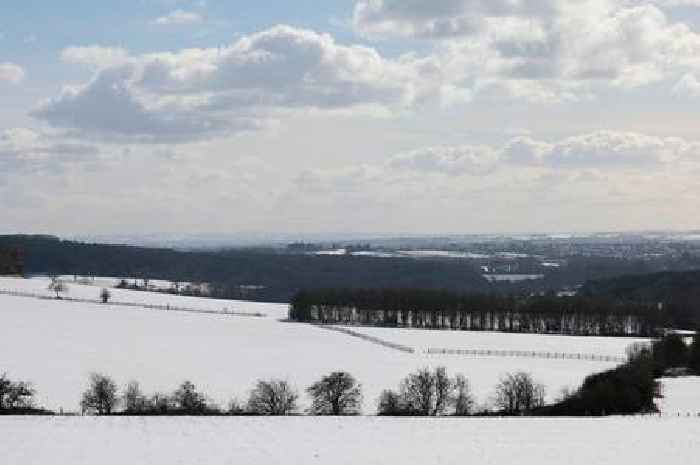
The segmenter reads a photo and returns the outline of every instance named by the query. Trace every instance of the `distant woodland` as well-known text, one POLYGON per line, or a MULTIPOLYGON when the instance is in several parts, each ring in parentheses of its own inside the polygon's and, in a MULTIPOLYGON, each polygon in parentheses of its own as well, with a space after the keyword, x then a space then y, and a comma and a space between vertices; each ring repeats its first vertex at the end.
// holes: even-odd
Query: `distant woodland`
POLYGON ((602 298, 631 303, 655 302, 661 306, 664 314, 672 315, 674 323, 679 327, 694 328, 700 328, 700 270, 681 272, 667 272, 638 275, 627 275, 609 279, 588 281, 580 290, 580 295, 602 298))
POLYGON ((298 291, 304 289, 340 287, 407 288, 418 287, 432 289, 448 288, 464 292, 490 292, 493 288, 472 264, 462 261, 420 260, 347 256, 320 256, 286 253, 269 249, 239 249, 227 251, 195 252, 113 245, 87 244, 61 240, 48 236, 0 236, 0 247, 22 248, 25 256, 25 271, 28 275, 49 273, 158 279, 194 282, 208 282, 213 296, 221 298, 245 298, 264 301, 289 302, 298 291), (249 293, 252 286, 256 292, 249 293))
MULTIPOLYGON (((19 252, 23 260, 23 272, 27 274, 74 274, 84 276, 110 276, 119 278, 162 279, 178 282, 207 282, 213 297, 279 302, 290 302, 300 291, 330 289, 419 289, 449 292, 462 295, 469 294, 512 296, 549 295, 565 288, 573 288, 585 283, 579 294, 583 296, 604 298, 611 301, 650 304, 664 303, 669 319, 683 326, 694 327, 700 325, 700 271, 653 273, 661 269, 700 270, 700 264, 692 256, 664 257, 650 261, 634 259, 570 256, 566 267, 546 273, 544 279, 517 283, 489 283, 483 277, 477 264, 468 260, 442 259, 381 258, 362 256, 321 256, 278 249, 253 248, 213 251, 185 251, 163 248, 151 248, 117 245, 92 244, 61 240, 51 236, 16 236, 0 236, 0 250, 19 252)), ((16 260, 8 258, 8 252, 0 252, 0 267, 5 266, 4 274, 15 274, 16 260)))

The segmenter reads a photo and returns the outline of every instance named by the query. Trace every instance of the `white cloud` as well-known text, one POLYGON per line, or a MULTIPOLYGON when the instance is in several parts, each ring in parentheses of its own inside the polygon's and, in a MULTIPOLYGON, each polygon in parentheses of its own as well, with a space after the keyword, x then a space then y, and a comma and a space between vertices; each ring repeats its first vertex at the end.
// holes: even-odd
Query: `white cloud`
POLYGON ((8 82, 14 84, 21 82, 25 77, 25 73, 24 69, 20 66, 13 63, 7 62, 0 62, 0 82, 8 82))
POLYGON ((431 173, 440 173, 455 176, 467 173, 478 174, 490 171, 498 160, 498 154, 493 148, 486 146, 468 146, 446 147, 429 147, 397 155, 391 158, 388 164, 389 168, 431 173))
POLYGON ((12 211, 17 225, 73 232, 75 211, 92 221, 80 227, 98 231, 127 230, 148 223, 153 230, 197 231, 205 223, 210 229, 233 230, 246 229, 311 231, 345 229, 386 231, 431 232, 525 230, 634 228, 687 223, 697 207, 697 176, 700 171, 700 144, 693 141, 617 131, 600 131, 549 141, 529 135, 518 135, 500 144, 482 145, 436 146, 399 153, 382 162, 320 167, 301 158, 282 169, 273 159, 248 155, 232 140, 220 145, 206 141, 179 147, 133 145, 129 150, 110 145, 96 147, 57 135, 29 129, 14 129, 0 132, 0 206, 12 211), (31 183, 31 194, 21 199, 18 194, 31 183), (130 193, 115 203, 115 192, 130 193), (158 212, 158 223, 152 223, 153 212, 158 212), (219 215, 222 210, 236 212, 231 215, 219 215), (181 215, 182 210, 192 211, 192 215, 181 215))
POLYGON ((599 131, 548 142, 528 136, 517 136, 499 145, 433 147, 397 154, 383 163, 306 171, 296 179, 297 189, 285 195, 285 206, 291 211, 302 206, 333 223, 352 225, 359 221, 391 222, 394 231, 495 231, 550 230, 640 229, 652 225, 691 224, 682 218, 696 209, 697 196, 694 179, 700 169, 700 142, 628 132, 599 131), (674 208, 668 209, 669 202, 673 202, 674 208))
POLYGON ((140 99, 130 80, 133 75, 134 66, 126 65, 121 67, 109 68, 99 71, 93 80, 81 87, 66 87, 60 95, 43 103, 32 112, 33 116, 48 122, 55 127, 78 131, 87 136, 105 137, 124 140, 129 139, 145 143, 163 141, 176 142, 231 130, 257 129, 258 124, 255 120, 241 117, 228 119, 201 111, 196 104, 191 106, 170 102, 165 99, 153 101, 149 104, 140 99))
POLYGON ((632 4, 647 3, 652 3, 664 7, 692 6, 700 6, 700 0, 637 0, 624 0, 627 2, 632 4))
MULTIPOLYGON (((427 147, 394 155, 381 165, 363 166, 363 172, 373 172, 377 178, 390 177, 398 173, 437 174, 450 177, 471 176, 489 176, 503 170, 515 168, 530 168, 557 172, 585 170, 641 172, 689 163, 700 167, 700 142, 690 141, 681 138, 653 136, 632 132, 601 130, 552 142, 536 139, 529 135, 517 136, 500 145, 472 145, 427 147)), ((340 172, 351 176, 354 171, 347 168, 340 172)), ((333 176, 337 177, 339 172, 333 170, 333 176)))
POLYGON ((201 14, 194 12, 177 9, 163 16, 156 18, 152 23, 159 25, 180 25, 195 24, 203 22, 204 18, 201 14))
POLYGON ((479 94, 544 102, 575 100, 586 97, 602 87, 629 89, 661 81, 673 81, 690 70, 700 70, 700 36, 688 24, 671 21, 662 8, 670 2, 599 0, 449 0, 430 2, 418 0, 399 1, 387 0, 358 0, 355 7, 354 24, 358 32, 372 38, 396 37, 433 40, 435 44, 434 54, 442 65, 456 71, 454 85, 459 86, 471 85, 479 94))
POLYGON ((45 102, 34 112, 35 116, 56 126, 95 134, 155 141, 195 138, 213 134, 255 129, 286 112, 302 109, 345 110, 374 108, 387 110, 406 108, 427 99, 448 95, 450 99, 466 98, 441 83, 445 78, 431 60, 404 57, 394 60, 384 58, 376 50, 367 47, 339 45, 331 36, 285 26, 277 26, 271 29, 247 36, 224 48, 182 50, 175 53, 156 53, 126 58, 122 50, 92 46, 66 49, 62 54, 64 60, 101 66, 92 80, 82 86, 66 88, 61 94, 45 102))
POLYGON ((66 48, 61 51, 61 60, 67 63, 84 64, 99 68, 122 65, 128 63, 130 59, 128 53, 125 49, 116 47, 105 47, 97 45, 86 46, 70 47, 66 48))
POLYGON ((545 162, 555 166, 575 168, 579 167, 596 168, 602 170, 621 167, 629 169, 644 170, 685 160, 700 162, 700 144, 696 142, 690 142, 679 138, 650 136, 631 132, 598 131, 594 133, 568 138, 553 145, 549 153, 544 155, 545 162))
POLYGON ((355 6, 353 22, 358 31, 370 37, 380 37, 391 36, 429 38, 443 38, 475 34, 486 27, 488 18, 499 18, 545 16, 554 15, 560 0, 438 0, 429 2, 421 0, 358 0, 355 6))

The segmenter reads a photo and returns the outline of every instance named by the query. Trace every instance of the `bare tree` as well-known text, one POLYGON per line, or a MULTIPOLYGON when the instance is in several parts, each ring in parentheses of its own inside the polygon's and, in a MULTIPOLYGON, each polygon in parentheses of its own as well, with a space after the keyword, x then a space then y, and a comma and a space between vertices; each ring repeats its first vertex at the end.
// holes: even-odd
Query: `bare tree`
POLYGON ((103 303, 107 304, 111 297, 111 293, 108 288, 103 288, 100 293, 100 297, 103 303))
POLYGON ((51 281, 48 287, 49 290, 55 292, 56 296, 56 299, 60 299, 62 294, 68 292, 68 287, 66 283, 61 280, 58 276, 54 275, 50 276, 51 281))
POLYGON ((174 408, 172 399, 166 394, 160 393, 153 394, 148 402, 149 408, 155 412, 162 413, 166 413, 170 411, 174 408))
POLYGON ((124 403, 124 407, 127 413, 142 413, 148 409, 148 403, 145 395, 143 394, 137 381, 130 381, 127 386, 123 397, 124 403))
POLYGON ((24 382, 16 382, 11 386, 5 402, 7 407, 10 409, 17 409, 32 408, 35 391, 31 384, 24 382))
POLYGON ((0 377, 0 410, 5 409, 5 399, 7 395, 8 395, 12 385, 12 381, 8 378, 6 373, 3 373, 0 377))
POLYGON ((227 413, 230 415, 243 415, 247 412, 244 407, 237 398, 233 397, 229 402, 227 408, 227 413))
POLYGON ((99 415, 107 415, 111 414, 117 402, 117 385, 110 377, 97 373, 90 374, 90 383, 89 387, 83 394, 81 404, 83 413, 95 413, 99 415))
POLYGON ((294 388, 290 386, 288 382, 283 380, 273 380, 267 381, 259 380, 252 391, 248 403, 248 411, 255 414, 262 415, 274 415, 278 416, 285 415, 289 415, 295 413, 297 409, 298 394, 294 388))
POLYGON ((207 409, 207 405, 205 396, 197 391, 195 385, 189 381, 184 381, 175 392, 171 398, 177 409, 183 412, 191 414, 199 414, 204 413, 207 409))
POLYGON ((460 374, 456 376, 453 382, 454 390, 454 394, 450 400, 454 407, 454 414, 458 416, 466 416, 471 414, 474 404, 474 400, 469 383, 466 377, 460 374))
POLYGON ((467 380, 462 374, 451 380, 444 367, 438 367, 432 371, 426 367, 409 375, 402 381, 398 394, 390 390, 385 390, 380 397, 378 411, 379 415, 403 415, 426 416, 438 416, 447 414, 451 411, 458 415, 469 415, 474 403, 467 380))
POLYGON ((378 407, 378 415, 383 416, 395 416, 408 414, 407 408, 403 401, 401 395, 391 390, 383 390, 379 398, 378 407))
POLYGON ((453 387, 453 383, 448 376, 445 367, 439 367, 435 369, 433 376, 435 393, 435 404, 431 413, 431 415, 439 415, 444 413, 449 403, 452 396, 453 387))
POLYGON ((429 369, 425 368, 419 370, 415 373, 409 375, 402 383, 400 392, 408 408, 415 414, 429 416, 433 410, 435 395, 434 391, 435 381, 429 369))
POLYGON ((360 386, 352 375, 346 372, 333 372, 308 388, 307 391, 312 398, 312 405, 308 412, 315 415, 355 415, 360 413, 362 399, 360 386))
POLYGON ((24 382, 14 382, 9 379, 5 373, 0 378, 0 410, 7 410, 27 408, 33 407, 33 400, 35 392, 31 384, 24 382))
POLYGON ((406 406, 413 414, 427 416, 435 416, 444 414, 448 405, 453 388, 453 383, 449 378, 444 367, 438 367, 432 372, 426 368, 418 370, 417 372, 409 375, 403 382, 401 386, 400 393, 406 406))
POLYGON ((530 374, 525 372, 519 372, 514 374, 508 374, 501 378, 500 382, 496 388, 495 402, 497 407, 504 412, 510 414, 516 414, 523 413, 543 405, 544 403, 544 385, 535 382, 530 374))

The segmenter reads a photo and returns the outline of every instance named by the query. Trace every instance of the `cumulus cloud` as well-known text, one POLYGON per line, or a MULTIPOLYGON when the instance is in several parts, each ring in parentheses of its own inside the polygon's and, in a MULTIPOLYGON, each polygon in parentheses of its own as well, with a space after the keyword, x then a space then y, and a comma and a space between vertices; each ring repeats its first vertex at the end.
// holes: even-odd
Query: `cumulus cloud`
POLYGON ((429 147, 397 155, 391 158, 388 164, 390 168, 396 169, 438 173, 454 176, 462 175, 466 173, 477 174, 488 172, 495 166, 499 155, 492 147, 484 146, 468 146, 446 147, 429 147))
POLYGON ((92 64, 99 68, 92 80, 80 86, 67 88, 59 95, 41 104, 32 114, 54 126, 95 134, 155 141, 197 138, 219 133, 231 133, 258 128, 282 112, 298 109, 346 110, 371 107, 387 109, 405 108, 432 95, 450 94, 450 98, 458 98, 443 83, 444 75, 427 59, 404 57, 394 60, 384 58, 372 47, 338 45, 331 36, 284 25, 247 36, 224 48, 182 50, 176 53, 157 53, 126 57, 122 50, 97 47, 69 48, 61 54, 68 61, 92 64))
POLYGON ((442 38, 474 34, 486 27, 488 18, 498 18, 540 16, 552 16, 558 7, 558 0, 440 0, 428 2, 420 0, 358 0, 355 6, 353 22, 358 31, 370 37, 398 36, 428 38, 442 38))
POLYGON ((185 106, 165 101, 153 101, 150 105, 140 99, 132 88, 130 81, 133 71, 133 66, 128 65, 123 67, 108 68, 99 72, 92 81, 83 86, 66 88, 60 95, 41 104, 32 114, 37 118, 47 121, 57 128, 81 131, 88 135, 102 136, 146 142, 171 141, 185 140, 230 129, 248 129, 257 127, 255 121, 242 118, 229 120, 199 111, 196 105, 185 106))
POLYGON ((695 162, 700 162, 700 144, 679 138, 650 136, 631 132, 601 131, 581 136, 568 138, 553 145, 550 151, 544 155, 543 159, 554 166, 569 167, 585 167, 603 169, 622 167, 638 169, 652 168, 670 164, 683 160, 691 160, 695 162))
POLYGON ((454 84, 459 86, 474 82, 477 93, 544 102, 585 98, 601 86, 629 89, 665 80, 673 80, 689 70, 700 70, 700 36, 687 24, 670 20, 663 8, 672 2, 600 0, 444 0, 436 2, 380 0, 357 0, 354 13, 354 26, 358 32, 371 38, 398 37, 435 40, 435 53, 442 64, 456 71, 454 84))
POLYGON ((24 79, 25 75, 24 69, 20 66, 10 62, 0 62, 0 82, 6 82, 16 84, 20 82, 24 79))
POLYGON ((177 9, 163 16, 157 18, 152 22, 157 25, 184 25, 201 23, 204 19, 201 14, 194 12, 177 9))
POLYGON ((416 224, 429 225, 418 230, 478 230, 482 231, 535 229, 540 230, 565 229, 626 228, 635 229, 659 222, 649 220, 650 216, 674 223, 696 208, 695 177, 700 167, 700 142, 677 138, 652 136, 633 132, 598 131, 552 141, 542 140, 526 134, 514 137, 502 144, 431 147, 397 154, 378 164, 337 169, 307 171, 296 179, 297 190, 288 194, 286 206, 291 210, 295 202, 315 211, 321 211, 334 221, 346 221, 337 212, 353 215, 355 205, 365 220, 387 217, 407 230, 416 230, 416 224), (678 209, 667 209, 671 200, 678 209), (684 214, 669 214, 673 210, 684 214))
POLYGON ((685 24, 672 22, 658 6, 608 0, 468 0, 420 1, 358 0, 355 10, 355 26, 361 31, 374 34, 437 38, 432 51, 424 55, 409 53, 388 59, 374 47, 340 44, 330 35, 283 25, 242 37, 228 46, 133 55, 120 48, 94 46, 66 48, 60 55, 65 62, 91 65, 96 71, 90 82, 65 88, 60 94, 42 103, 32 114, 56 127, 94 136, 150 142, 178 142, 260 129, 297 110, 395 113, 427 104, 455 105, 478 99, 548 103, 590 100, 608 89, 631 89, 653 83, 668 82, 669 94, 697 95, 695 76, 700 75, 700 36, 685 24), (439 25, 463 17, 478 22, 463 28, 439 25))
MULTIPOLYGON (((592 170, 600 172, 641 172, 686 164, 700 166, 700 142, 686 140, 681 138, 652 136, 639 133, 601 130, 551 142, 537 139, 527 135, 516 136, 499 145, 434 146, 392 155, 384 164, 362 167, 362 173, 372 173, 377 178, 387 179, 400 173, 435 174, 451 177, 470 176, 490 176, 504 170, 516 168, 529 168, 559 173, 592 170)), ((332 178, 354 176, 357 172, 349 169, 332 171, 332 178)), ((320 174, 316 173, 312 183, 320 184, 320 174)))

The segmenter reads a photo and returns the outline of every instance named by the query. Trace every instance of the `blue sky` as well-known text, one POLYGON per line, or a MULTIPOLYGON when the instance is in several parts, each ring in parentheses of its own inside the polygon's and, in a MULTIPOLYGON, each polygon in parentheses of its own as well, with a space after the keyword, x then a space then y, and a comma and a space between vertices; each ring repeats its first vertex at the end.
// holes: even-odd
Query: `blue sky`
POLYGON ((8 57, 17 60, 32 60, 28 53, 54 54, 66 46, 97 43, 120 45, 136 52, 167 50, 229 42, 237 35, 250 33, 283 23, 325 31, 347 38, 351 36, 351 32, 335 20, 349 19, 352 15, 352 2, 347 0, 326 1, 298 0, 291 2, 265 1, 224 1, 209 0, 201 6, 200 2, 144 0, 109 1, 77 0, 66 2, 56 2, 45 0, 7 0, 0 5, 0 15, 2 19, 3 45, 8 57), (195 27, 174 27, 166 31, 159 30, 152 24, 153 20, 177 9, 198 12, 210 20, 195 27), (32 45, 25 42, 31 38, 36 38, 32 45))
POLYGON ((700 143, 697 126, 700 97, 700 0, 435 0, 239 1, 205 0, 71 1, 9 0, 0 4, 0 207, 7 213, 1 232, 95 233, 267 231, 297 233, 333 231, 393 233, 455 233, 696 228, 699 210, 700 143), (76 213, 87 220, 76 224, 76 213))

